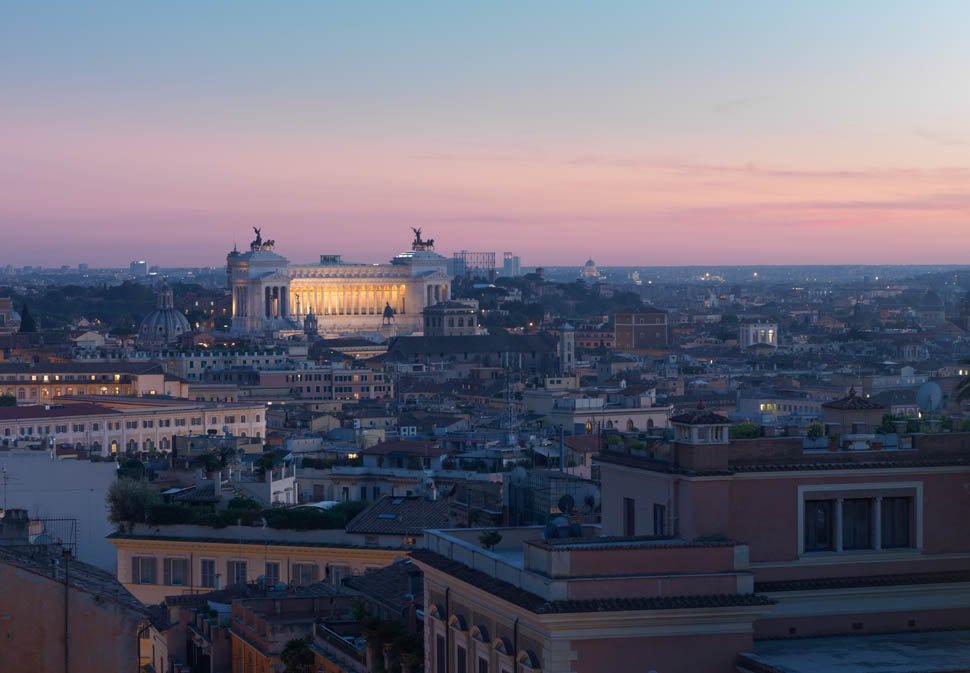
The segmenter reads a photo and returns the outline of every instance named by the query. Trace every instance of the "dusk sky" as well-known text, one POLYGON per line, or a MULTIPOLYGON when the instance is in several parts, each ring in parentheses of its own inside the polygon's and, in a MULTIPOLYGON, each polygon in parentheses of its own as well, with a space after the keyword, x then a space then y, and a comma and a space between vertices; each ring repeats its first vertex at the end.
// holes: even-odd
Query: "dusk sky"
POLYGON ((0 29, 0 264, 77 264, 121 266, 138 257, 160 265, 221 265, 233 243, 248 245, 255 224, 294 262, 312 261, 324 252, 363 262, 383 262, 410 244, 410 226, 421 226, 444 255, 458 249, 516 251, 524 265, 582 264, 590 255, 601 265, 877 263, 969 263, 970 249, 970 2, 785 2, 431 3, 81 2, 5 3, 0 29))

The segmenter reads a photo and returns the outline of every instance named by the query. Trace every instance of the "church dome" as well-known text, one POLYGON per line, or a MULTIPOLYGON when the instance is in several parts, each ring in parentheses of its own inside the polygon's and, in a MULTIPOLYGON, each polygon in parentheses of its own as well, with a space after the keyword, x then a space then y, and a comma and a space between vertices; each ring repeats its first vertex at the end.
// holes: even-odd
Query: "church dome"
POLYGON ((586 261, 585 266, 588 267, 595 267, 595 263, 593 259, 591 258, 586 261))
POLYGON ((192 332, 192 328, 186 317, 173 307, 173 294, 170 288, 159 290, 157 308, 145 316, 139 327, 139 338, 144 341, 167 343, 176 342, 181 335, 192 332))

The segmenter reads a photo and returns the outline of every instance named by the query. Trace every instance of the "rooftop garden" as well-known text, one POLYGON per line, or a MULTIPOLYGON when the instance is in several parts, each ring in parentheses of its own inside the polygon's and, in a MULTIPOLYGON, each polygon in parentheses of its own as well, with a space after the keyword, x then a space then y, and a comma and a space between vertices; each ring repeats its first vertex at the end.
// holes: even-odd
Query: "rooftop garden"
POLYGON ((122 476, 112 484, 106 496, 110 520, 123 532, 130 532, 137 523, 157 526, 176 525, 194 525, 218 528, 234 525, 266 527, 276 529, 303 530, 342 529, 355 516, 366 507, 368 503, 353 501, 341 503, 326 510, 309 507, 286 508, 267 507, 253 499, 234 497, 223 506, 216 507, 164 502, 160 491, 148 482, 122 476))

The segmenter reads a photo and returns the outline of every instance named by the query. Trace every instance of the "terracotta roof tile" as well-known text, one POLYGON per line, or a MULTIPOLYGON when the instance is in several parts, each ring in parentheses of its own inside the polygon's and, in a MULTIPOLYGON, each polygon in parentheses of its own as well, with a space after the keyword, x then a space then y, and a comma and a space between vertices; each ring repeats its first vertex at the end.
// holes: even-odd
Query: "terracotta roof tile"
POLYGON ((538 614, 683 609, 772 605, 774 600, 753 594, 720 594, 683 596, 601 598, 597 599, 549 601, 544 598, 441 555, 426 549, 412 551, 412 558, 460 580, 473 585, 502 599, 538 614))

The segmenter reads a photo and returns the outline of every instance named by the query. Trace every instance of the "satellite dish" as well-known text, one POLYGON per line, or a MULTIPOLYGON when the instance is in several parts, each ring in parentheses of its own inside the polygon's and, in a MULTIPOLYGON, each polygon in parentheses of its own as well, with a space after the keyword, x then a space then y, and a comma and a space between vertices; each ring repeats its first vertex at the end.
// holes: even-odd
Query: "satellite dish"
POLYGON ((572 510, 575 505, 575 501, 573 497, 569 494, 565 494, 558 500, 558 507, 561 512, 566 515, 570 514, 572 510))
POLYGON ((927 382, 921 386, 917 393, 916 399, 917 405, 922 413, 932 413, 938 409, 942 401, 942 391, 939 385, 934 382, 927 382))

